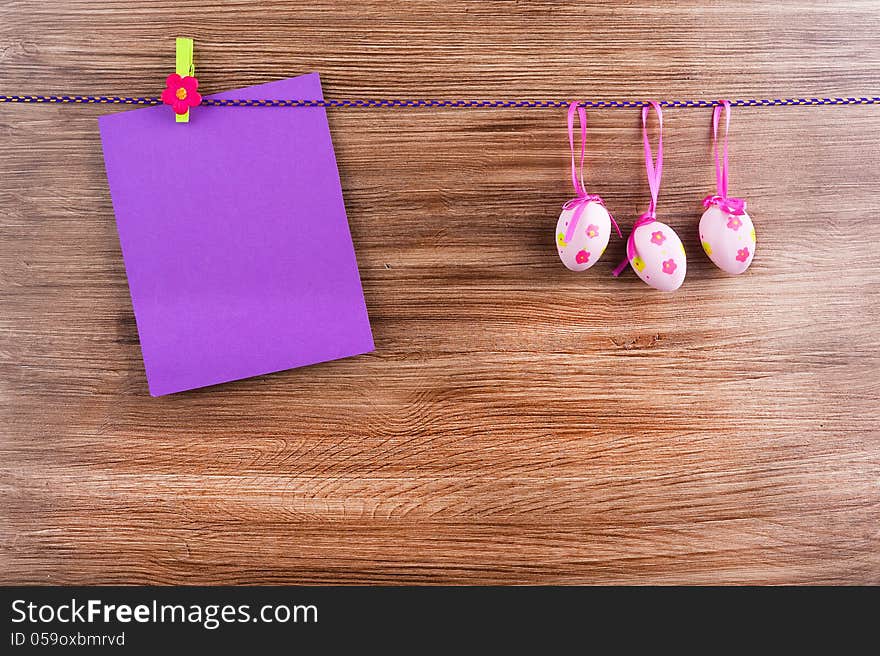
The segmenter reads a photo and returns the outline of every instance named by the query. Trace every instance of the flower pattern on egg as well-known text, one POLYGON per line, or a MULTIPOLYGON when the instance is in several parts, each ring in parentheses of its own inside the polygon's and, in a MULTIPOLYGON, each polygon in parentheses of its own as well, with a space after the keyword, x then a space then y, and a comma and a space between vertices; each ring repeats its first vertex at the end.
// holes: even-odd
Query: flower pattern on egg
POLYGON ((752 262, 756 248, 756 236, 751 217, 747 213, 733 214, 722 211, 715 205, 707 208, 700 220, 699 233, 700 241, 704 251, 714 264, 727 273, 734 275, 744 272, 752 262))
POLYGON ((670 275, 674 274, 675 270, 676 270, 677 266, 674 259, 669 259, 662 262, 662 271, 667 274, 670 275))
POLYGON ((553 238, 555 247, 564 266, 572 271, 579 272, 584 271, 594 265, 607 245, 611 232, 611 217, 604 205, 595 202, 564 207, 557 222, 553 238), (577 216, 578 221, 572 220, 577 216))
POLYGON ((662 245, 666 241, 666 237, 662 231, 654 231, 651 236, 651 243, 658 245, 662 245))

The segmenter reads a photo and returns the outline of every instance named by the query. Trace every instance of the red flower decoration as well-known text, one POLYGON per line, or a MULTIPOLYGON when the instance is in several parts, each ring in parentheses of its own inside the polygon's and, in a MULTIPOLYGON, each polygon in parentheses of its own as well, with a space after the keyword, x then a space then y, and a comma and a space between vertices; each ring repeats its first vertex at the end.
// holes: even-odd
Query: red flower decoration
POLYGON ((163 91, 161 97, 163 103, 171 106, 176 114, 182 115, 187 113, 191 107, 195 107, 201 103, 201 95, 197 92, 198 84, 198 80, 194 77, 189 76, 181 77, 178 73, 173 73, 166 78, 166 87, 163 91))
POLYGON ((662 271, 667 274, 672 275, 676 269, 677 265, 673 259, 670 259, 662 262, 662 271))
POLYGON ((739 262, 744 262, 748 259, 749 255, 749 250, 747 247, 740 249, 737 252, 736 260, 741 261, 739 262))
POLYGON ((575 259, 577 263, 582 264, 588 262, 590 255, 590 253, 584 250, 580 250, 576 255, 575 259))

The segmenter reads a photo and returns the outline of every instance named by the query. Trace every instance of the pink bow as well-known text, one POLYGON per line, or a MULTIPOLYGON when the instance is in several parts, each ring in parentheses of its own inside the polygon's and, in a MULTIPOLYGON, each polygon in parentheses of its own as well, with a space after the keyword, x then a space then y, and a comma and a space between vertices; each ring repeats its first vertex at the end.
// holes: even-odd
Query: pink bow
POLYGON ((572 240, 577 225, 585 209, 590 202, 598 203, 608 211, 609 218, 619 237, 622 238, 622 233, 618 224, 611 213, 607 209, 603 200, 599 195, 591 194, 587 194, 571 199, 562 205, 563 210, 568 210, 576 207, 565 235, 565 241, 567 242, 572 240))
POLYGON ((624 269, 632 260, 636 255, 634 237, 636 229, 642 226, 647 225, 656 221, 656 216, 650 211, 642 214, 635 222, 632 230, 627 239, 626 251, 627 253, 626 259, 612 272, 615 277, 619 276, 624 269))
POLYGON ((723 198, 718 195, 710 195, 703 199, 703 208, 708 208, 713 205, 718 206, 721 211, 731 215, 744 215, 746 212, 746 203, 745 199, 732 197, 723 198))

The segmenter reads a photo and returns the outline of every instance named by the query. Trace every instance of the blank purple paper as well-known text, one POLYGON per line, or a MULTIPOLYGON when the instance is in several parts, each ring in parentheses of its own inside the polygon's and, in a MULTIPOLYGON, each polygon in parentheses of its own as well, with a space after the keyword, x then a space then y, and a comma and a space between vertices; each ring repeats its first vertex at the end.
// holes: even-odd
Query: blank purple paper
MULTIPOLYGON (((369 352, 374 346, 324 108, 272 108, 194 107, 189 123, 176 123, 170 107, 158 106, 100 117, 99 122, 106 168, 150 392, 157 396, 369 352)), ((209 96, 215 98, 322 99, 319 75, 313 74, 209 96)))

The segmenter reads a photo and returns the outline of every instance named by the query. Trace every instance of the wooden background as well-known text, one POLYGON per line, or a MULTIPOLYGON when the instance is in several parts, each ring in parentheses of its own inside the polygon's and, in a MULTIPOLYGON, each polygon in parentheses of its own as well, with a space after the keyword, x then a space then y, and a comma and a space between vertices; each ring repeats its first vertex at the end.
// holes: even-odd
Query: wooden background
MULTIPOLYGON (((96 117, 113 108, 0 105, 0 582, 13 583, 880 583, 880 331, 879 106, 737 109, 733 116, 731 191, 748 199, 758 232, 757 258, 747 275, 727 278, 703 256, 696 235, 700 199, 713 189, 708 110, 668 110, 660 216, 680 233, 690 256, 686 283, 673 296, 655 293, 629 273, 617 281, 609 276, 624 247, 615 239, 600 266, 578 276, 561 267, 552 241, 556 218, 570 192, 564 110, 335 110, 328 112, 377 348, 373 354, 157 399, 148 395, 102 159, 96 117)), ((252 3, 32 2, 0 4, 0 93, 82 93, 157 95, 174 63, 174 36, 193 36, 202 89, 217 91, 320 70, 328 97, 689 98, 880 94, 880 1, 756 3, 726 2, 366 2, 252 3)), ((636 110, 590 111, 588 183, 627 227, 648 202, 636 110)))

